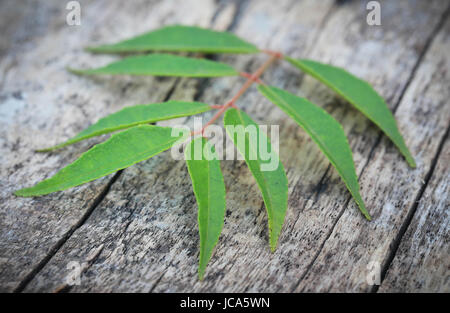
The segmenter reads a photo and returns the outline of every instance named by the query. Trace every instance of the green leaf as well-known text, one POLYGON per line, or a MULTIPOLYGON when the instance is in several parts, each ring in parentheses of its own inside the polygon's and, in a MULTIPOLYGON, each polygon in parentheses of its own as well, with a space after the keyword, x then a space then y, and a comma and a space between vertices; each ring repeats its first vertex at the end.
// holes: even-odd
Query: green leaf
POLYGON ((112 63, 104 67, 94 69, 80 70, 69 69, 72 73, 84 75, 101 74, 118 75, 143 75, 166 76, 189 77, 210 77, 233 76, 238 75, 238 72, 230 66, 226 64, 214 61, 202 59, 192 58, 166 54, 151 54, 129 57, 112 63))
POLYGON ((341 68, 320 63, 312 60, 294 59, 287 57, 285 59, 294 65, 317 79, 332 89, 352 104, 365 115, 374 123, 393 141, 405 158, 408 163, 412 168, 416 167, 415 161, 407 147, 402 136, 399 131, 394 117, 382 97, 366 82, 358 78, 341 68))
POLYGON ((111 136, 111 138, 103 143, 97 145, 83 154, 74 162, 61 170, 52 177, 41 182, 32 187, 19 190, 14 193, 18 196, 37 196, 67 189, 94 180, 130 166, 134 164, 149 158, 163 151, 168 149, 185 135, 171 136, 172 128, 163 127, 148 125, 140 125, 111 136))
POLYGON ((288 183, 284 168, 276 152, 272 150, 269 140, 254 121, 249 116, 243 112, 235 109, 230 109, 226 111, 224 118, 224 123, 227 132, 243 156, 261 191, 268 215, 269 230, 270 238, 270 246, 272 251, 276 250, 277 241, 283 225, 287 208, 288 188, 288 183), (267 144, 267 151, 271 154, 267 157, 262 155, 260 147, 267 144), (270 165, 274 160, 277 166, 268 170, 264 170, 264 166, 270 165), (243 127, 247 130, 244 134, 243 127))
POLYGON ((254 45, 246 42, 232 34, 227 32, 221 32, 190 26, 184 26, 176 25, 161 28, 115 44, 87 48, 87 50, 94 52, 107 53, 115 53, 153 51, 186 52, 225 53, 255 53, 259 51, 254 45))
POLYGON ((225 198, 226 195, 225 186, 218 158, 213 146, 209 144, 205 138, 200 137, 193 140, 187 145, 185 153, 188 170, 191 178, 194 191, 198 205, 198 218, 200 241, 200 246, 199 267, 198 271, 200 280, 202 280, 204 275, 205 270, 220 236, 224 221, 226 203, 225 198))
POLYGON ((101 119, 96 123, 87 128, 69 140, 56 146, 40 150, 37 150, 40 152, 51 151, 92 137, 135 126, 140 124, 144 124, 186 116, 192 115, 205 112, 211 109, 211 107, 205 103, 193 102, 175 101, 171 100, 163 103, 157 103, 127 107, 117 112, 107 116, 101 119))
POLYGON ((365 217, 369 220, 371 219, 370 215, 366 209, 359 191, 359 185, 355 169, 351 150, 344 132, 342 126, 330 115, 326 111, 303 98, 298 97, 283 90, 273 87, 260 85, 258 88, 261 93, 280 108, 300 125, 312 138, 337 170, 365 217))

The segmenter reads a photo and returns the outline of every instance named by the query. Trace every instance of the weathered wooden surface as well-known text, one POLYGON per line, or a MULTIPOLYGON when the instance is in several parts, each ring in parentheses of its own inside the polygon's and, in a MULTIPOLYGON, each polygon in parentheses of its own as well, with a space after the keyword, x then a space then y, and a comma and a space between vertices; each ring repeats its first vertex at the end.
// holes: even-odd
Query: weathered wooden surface
MULTIPOLYGON (((126 5, 121 1, 82 1, 82 26, 70 27, 65 24, 65 2, 56 1, 29 1, 18 7, 13 1, 0 2, 0 27, 5 35, 0 42, 0 131, 1 135, 0 290, 9 291, 135 291, 139 292, 206 291, 449 291, 448 198, 448 131, 450 116, 449 94, 450 73, 448 1, 382 1, 382 26, 368 27, 364 5, 359 1, 348 1, 341 5, 328 1, 272 1, 175 1, 133 1, 126 5), (14 189, 32 184, 51 175, 101 139, 93 139, 50 155, 33 153, 33 149, 62 141, 101 117, 126 105, 172 99, 194 99, 215 104, 223 103, 240 88, 241 78, 200 80, 117 77, 85 78, 73 76, 64 71, 65 66, 92 66, 106 63, 115 57, 88 55, 80 47, 127 37, 159 26, 173 23, 192 24, 232 31, 263 48, 275 49, 295 57, 307 57, 341 66, 372 83, 395 113, 399 127, 418 164, 417 170, 410 169, 394 147, 368 120, 329 90, 281 61, 264 73, 263 80, 307 97, 330 112, 342 123, 351 144, 364 198, 374 219, 370 223, 364 220, 336 172, 308 136, 282 113, 251 88, 237 104, 261 124, 280 124, 280 154, 288 175, 290 192, 288 214, 277 251, 269 252, 266 213, 256 185, 243 161, 223 161, 222 166, 227 187, 227 213, 223 232, 203 282, 196 281, 198 242, 195 201, 184 162, 172 160, 167 152, 113 175, 74 189, 34 199, 23 199, 10 195, 14 189), (65 283, 75 272, 67 266, 78 261, 82 270, 79 285, 69 286, 65 283), (368 284, 367 278, 378 263, 381 274, 381 287, 368 284)), ((254 69, 267 57, 257 56, 218 56, 220 60, 247 71, 254 69)))
POLYGON ((450 185, 445 183, 450 171, 450 142, 447 138, 432 177, 426 188, 418 206, 417 211, 408 227, 384 281, 379 290, 381 292, 397 291, 404 292, 425 291, 448 292, 450 259, 449 220, 448 203, 450 196, 450 185))

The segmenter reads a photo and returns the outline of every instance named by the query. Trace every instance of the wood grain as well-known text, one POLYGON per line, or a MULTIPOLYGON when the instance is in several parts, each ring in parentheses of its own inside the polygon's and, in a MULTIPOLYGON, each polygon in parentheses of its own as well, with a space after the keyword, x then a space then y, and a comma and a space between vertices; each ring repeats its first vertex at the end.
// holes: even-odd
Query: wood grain
POLYGON ((449 278, 450 256, 449 222, 450 190, 448 179, 450 171, 450 143, 448 135, 430 181, 427 185, 423 195, 421 198, 413 218, 401 242, 398 250, 387 272, 386 277, 378 291, 383 292, 450 292, 449 278))
MULTIPOLYGON (((369 223, 360 220, 352 203, 342 214, 317 258, 306 276, 297 287, 295 291, 370 291, 373 287, 368 282, 368 276, 373 270, 373 264, 378 262, 381 272, 386 265, 395 243, 399 239, 397 235, 404 224, 420 195, 422 187, 433 168, 433 160, 439 155, 439 147, 444 138, 449 125, 450 108, 447 104, 450 93, 447 87, 450 77, 447 70, 450 59, 448 53, 448 33, 450 25, 448 19, 431 44, 417 70, 396 111, 396 118, 399 125, 407 125, 403 132, 405 139, 416 158, 418 165, 416 169, 411 170, 400 157, 395 155, 395 148, 384 137, 376 147, 360 178, 362 193, 373 204, 371 212, 374 219, 369 223)), ((404 281, 410 279, 403 276, 404 281)))
POLYGON ((3 2, 2 16, 18 10, 19 19, 7 19, 5 34, 12 34, 8 40, 3 40, 1 49, 6 56, 1 63, 1 124, 0 128, 2 149, 7 152, 1 154, 0 263, 0 291, 11 291, 22 288, 24 282, 43 266, 77 227, 83 223, 107 191, 113 175, 69 191, 31 199, 18 198, 11 194, 14 190, 31 185, 54 174, 59 169, 76 159, 80 153, 101 140, 96 139, 50 154, 35 154, 34 149, 45 147, 64 141, 108 113, 113 113, 124 106, 161 101, 165 99, 175 85, 177 79, 161 79, 149 77, 134 78, 128 77, 98 78, 89 79, 76 77, 65 70, 67 66, 78 67, 104 63, 118 57, 108 56, 93 56, 83 52, 82 47, 90 44, 132 35, 168 23, 180 22, 208 26, 218 9, 210 2, 198 3, 194 1, 186 2, 175 12, 171 12, 172 6, 165 2, 136 1, 132 7, 123 7, 122 1, 80 1, 83 9, 82 26, 71 26, 65 24, 65 2, 55 1, 29 1, 21 6, 10 6, 11 1, 3 2), (200 5, 202 10, 197 14, 182 14, 188 8, 194 12, 200 5), (127 22, 120 19, 126 15, 127 22))
MULTIPOLYGON (((368 263, 378 260, 381 270, 389 265, 396 243, 401 242, 398 252, 405 251, 423 237, 418 226, 411 222, 413 235, 400 236, 412 216, 422 217, 420 206, 414 211, 414 200, 430 203, 419 197, 425 178, 430 177, 447 129, 450 113, 448 103, 448 22, 444 25, 447 7, 444 1, 383 1, 382 26, 371 27, 366 24, 366 11, 357 0, 339 5, 332 1, 298 0, 273 2, 264 0, 235 2, 187 1, 180 8, 163 1, 141 1, 122 7, 119 1, 99 1, 83 4, 85 15, 79 28, 67 27, 62 18, 64 8, 50 1, 45 14, 48 25, 36 28, 40 32, 17 57, 13 46, 1 49, 8 59, 0 64, 7 74, 2 79, 1 106, 15 107, 13 91, 21 90, 26 96, 2 131, 6 153, 1 162, 2 180, 0 285, 2 290, 99 292, 210 292, 373 291, 374 286, 367 283, 368 263), (173 160, 167 152, 125 170, 113 179, 109 177, 71 190, 35 199, 20 199, 10 195, 13 190, 49 176, 100 139, 90 140, 49 156, 31 152, 34 148, 63 141, 100 117, 125 105, 170 99, 197 100, 215 104, 225 103, 240 87, 243 78, 205 79, 201 80, 112 77, 87 79, 75 77, 62 71, 63 66, 96 66, 115 57, 90 55, 79 49, 84 45, 122 39, 146 30, 173 23, 197 24, 218 29, 228 29, 263 48, 278 50, 293 57, 306 57, 344 67, 373 84, 395 112, 399 127, 418 162, 417 170, 410 169, 392 144, 361 114, 318 82, 285 63, 279 62, 264 74, 263 81, 304 96, 323 107, 342 123, 350 142, 366 205, 374 217, 372 223, 364 220, 336 172, 307 135, 280 110, 269 103, 252 88, 236 103, 259 123, 280 125, 280 157, 287 171, 289 183, 289 208, 277 251, 272 254, 269 249, 266 212, 257 186, 243 161, 222 161, 222 167, 227 188, 227 211, 224 229, 203 282, 197 281, 198 242, 196 204, 184 162, 173 160), (72 286, 66 282, 74 274, 71 262, 80 263, 80 284, 72 286)), ((396 271, 395 259, 379 290, 402 290, 400 285, 413 278, 416 266, 422 268, 422 279, 435 280, 428 261, 413 260, 406 251, 400 261, 412 264, 409 271, 396 271)), ((441 210, 442 223, 431 228, 441 239, 425 248, 439 258, 435 263, 445 273, 445 228, 448 218, 441 210)), ((263 55, 217 56, 222 61, 249 72, 258 67, 267 57, 263 55)), ((427 285, 427 291, 448 290, 448 280, 427 285)), ((430 180, 430 188, 443 182, 448 185, 448 174, 430 180)), ((182 118, 162 124, 193 123, 193 118, 182 118)), ((422 287, 411 285, 410 290, 422 287)))

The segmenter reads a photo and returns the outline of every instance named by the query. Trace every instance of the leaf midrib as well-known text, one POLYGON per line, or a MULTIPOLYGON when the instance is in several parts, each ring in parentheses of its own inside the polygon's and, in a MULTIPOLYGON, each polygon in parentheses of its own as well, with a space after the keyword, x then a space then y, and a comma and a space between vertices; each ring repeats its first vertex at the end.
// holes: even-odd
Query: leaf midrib
MULTIPOLYGON (((211 202, 212 204, 211 197, 211 179, 210 181, 211 173, 211 168, 210 163, 207 159, 207 165, 208 185, 207 183, 208 189, 208 193, 207 214, 208 212, 207 221, 207 230, 205 236, 205 240, 204 245, 202 251, 202 263, 204 263, 205 262, 204 258, 206 257, 206 263, 208 259, 206 255, 205 254, 207 249, 208 238, 210 237, 210 227, 209 227, 211 223, 211 202)), ((203 151, 203 146, 202 149, 203 151)))
MULTIPOLYGON (((167 144, 162 144, 133 155, 135 156, 139 156, 143 155, 148 154, 149 151, 154 150, 159 151, 146 158, 141 158, 129 165, 123 167, 119 167, 100 176, 91 179, 85 180, 81 180, 83 181, 74 186, 77 186, 110 174, 133 165, 151 157, 152 156, 169 148, 173 142, 177 141, 180 137, 175 139, 167 142, 167 144)), ((86 153, 91 152, 101 147, 109 142, 109 140, 105 142, 95 146, 90 150, 82 154, 77 161, 81 159, 86 153)), ((89 173, 85 171, 81 171, 76 175, 70 177, 75 180, 89 173)), ((41 190, 38 194, 41 194, 47 190, 58 185, 56 183, 52 183, 47 187, 41 190)), ((128 163, 128 160, 132 160, 134 158, 130 157, 123 161, 128 163)), ((52 180, 55 176, 43 181, 41 183, 52 180)), ((30 190, 38 186, 36 186, 24 189, 25 190, 29 189, 30 190)), ((68 167, 64 167, 61 171, 64 171, 68 167)), ((59 191, 64 189, 58 189, 59 191)), ((64 186, 60 188, 65 188, 64 186)), ((113 136, 120 135, 118 134, 113 136)), ((113 138, 111 137, 110 141, 113 138)), ((72 163, 72 165, 76 163, 72 163)))
POLYGON ((260 51, 255 47, 248 47, 248 49, 237 45, 231 46, 233 45, 228 45, 228 47, 220 47, 212 48, 209 46, 191 46, 187 47, 182 45, 172 45, 168 44, 162 45, 155 45, 151 47, 147 46, 144 44, 134 44, 127 47, 123 44, 117 44, 115 45, 106 45, 92 48, 92 49, 105 50, 117 48, 121 48, 125 49, 134 48, 138 47, 149 51, 158 50, 171 49, 169 48, 176 49, 179 51, 201 51, 208 52, 223 51, 227 51, 234 52, 232 51, 249 52, 247 53, 256 52, 260 51))
MULTIPOLYGON (((316 132, 309 127, 304 123, 302 123, 301 127, 308 133, 313 137, 314 141, 318 144, 320 148, 333 163, 337 169, 340 168, 335 165, 336 161, 324 144, 316 132)), ((269 88, 265 89, 267 91, 273 96, 281 102, 283 103, 285 109, 290 113, 295 116, 300 120, 303 121, 303 120, 302 116, 290 108, 288 103, 280 97, 273 91, 269 88)), ((328 114, 326 111, 319 107, 316 107, 321 110, 328 114)), ((341 129, 343 128, 339 125, 341 129)))
MULTIPOLYGON (((273 211, 273 201, 271 193, 268 188, 267 183, 266 177, 265 177, 259 167, 258 171, 263 179, 264 186, 261 186, 264 188, 269 199, 269 206, 266 205, 271 212, 270 213, 273 219, 274 216, 273 211)), ((245 122, 239 110, 235 110, 238 114, 240 120, 243 125, 248 126, 245 122)), ((251 161, 257 161, 258 165, 261 166, 259 159, 259 158, 256 159, 258 160, 248 160, 251 161)), ((272 229, 272 223, 273 223, 270 219, 269 222, 270 229, 272 229)), ((249 149, 250 147, 254 153, 255 151, 252 146, 253 145, 249 145, 249 149)), ((258 126, 259 125, 256 125, 258 129, 258 137, 259 135, 259 131, 261 131, 258 126)), ((247 133, 245 132, 246 139, 250 138, 249 137, 247 133)), ((250 142, 250 139, 245 141, 250 142)), ((245 149, 244 151, 244 157, 245 155, 245 149)), ((257 150, 255 155, 259 156, 257 155, 257 150)), ((258 180, 255 181, 258 183, 258 180)), ((264 201, 264 196, 263 199, 264 201)))
MULTIPOLYGON (((329 80, 300 60, 288 57, 287 60, 297 66, 306 73, 311 75, 331 89, 351 104, 353 105, 360 111, 373 123, 382 130, 382 131, 399 149, 402 154, 404 153, 407 161, 413 167, 417 166, 403 138, 399 132, 397 122, 388 107, 388 110, 392 117, 391 119, 395 127, 391 136, 390 132, 392 131, 389 126, 384 126, 371 116, 371 113, 365 107, 358 104, 352 97, 345 94, 329 80)), ((373 92, 375 97, 376 97, 387 106, 384 100, 374 89, 369 83, 338 67, 329 65, 334 68, 343 71, 346 75, 350 74, 354 79, 368 87, 373 92)))
MULTIPOLYGON (((58 147, 62 147, 61 145, 68 145, 90 138, 118 130, 120 130, 137 126, 144 124, 173 119, 177 118, 196 114, 205 112, 208 110, 197 110, 186 113, 189 115, 181 114, 182 113, 169 116, 162 118, 154 118, 128 124, 120 124, 115 127, 110 127, 102 129, 80 137, 75 136, 75 137, 71 139, 66 142, 56 146, 54 148, 58 147)), ((100 122, 100 119, 96 124, 100 122)), ((91 125, 94 126, 95 124, 91 125)))
MULTIPOLYGON (((347 181, 347 177, 344 173, 341 167, 337 165, 336 159, 334 158, 330 152, 324 145, 320 138, 315 131, 311 130, 308 126, 303 123, 300 126, 309 134, 318 145, 321 150, 332 164, 337 171, 341 177, 348 190, 355 200, 365 216, 370 220, 370 215, 365 207, 364 203, 360 196, 359 191, 355 194, 353 190, 354 187, 350 187, 349 183, 347 181)), ((303 121, 303 118, 296 112, 290 108, 289 104, 280 97, 273 91, 268 87, 264 89, 283 104, 284 109, 290 113, 295 116, 300 120, 303 121)), ((352 178, 357 184, 358 190, 359 188, 358 180, 353 165, 352 178)), ((327 115, 328 113, 326 111, 319 107, 316 108, 323 110, 327 115)), ((338 125, 342 130, 342 127, 339 123, 338 125)), ((351 158, 352 163, 354 158, 351 158)), ((348 146, 348 140, 347 143, 348 146)))

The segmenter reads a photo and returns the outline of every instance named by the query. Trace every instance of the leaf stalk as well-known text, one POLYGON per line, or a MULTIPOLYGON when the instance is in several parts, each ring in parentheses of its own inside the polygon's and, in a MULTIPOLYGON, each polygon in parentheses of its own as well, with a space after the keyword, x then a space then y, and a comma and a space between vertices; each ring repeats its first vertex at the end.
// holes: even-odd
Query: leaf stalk
POLYGON ((226 104, 222 105, 217 113, 211 118, 201 130, 191 132, 191 136, 197 135, 199 134, 203 135, 206 128, 217 120, 227 109, 231 107, 236 108, 235 103, 247 90, 254 82, 261 83, 260 77, 271 64, 276 60, 282 57, 281 53, 268 50, 263 50, 263 52, 269 54, 270 56, 255 72, 251 74, 247 73, 240 73, 240 75, 247 78, 247 80, 240 89, 226 104))

